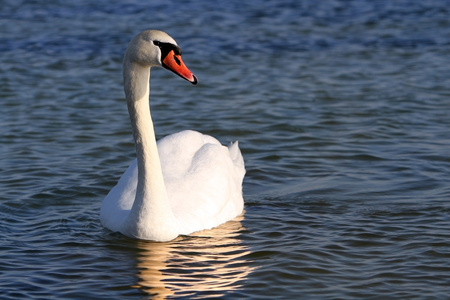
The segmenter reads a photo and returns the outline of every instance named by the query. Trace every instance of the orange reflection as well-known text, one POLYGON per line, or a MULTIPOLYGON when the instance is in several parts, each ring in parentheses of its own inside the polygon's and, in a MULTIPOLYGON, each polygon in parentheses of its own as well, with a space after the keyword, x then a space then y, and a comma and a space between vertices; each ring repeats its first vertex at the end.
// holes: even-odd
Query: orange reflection
POLYGON ((241 223, 243 215, 214 229, 198 232, 188 236, 180 237, 173 241, 166 243, 161 243, 142 241, 138 241, 138 247, 140 251, 137 264, 139 282, 135 287, 145 292, 154 299, 164 299, 169 296, 176 295, 188 297, 200 292, 207 291, 209 297, 219 297, 230 291, 238 289, 243 281, 254 268, 250 266, 244 256, 250 253, 249 249, 243 245, 239 237, 240 232, 245 229, 241 223))

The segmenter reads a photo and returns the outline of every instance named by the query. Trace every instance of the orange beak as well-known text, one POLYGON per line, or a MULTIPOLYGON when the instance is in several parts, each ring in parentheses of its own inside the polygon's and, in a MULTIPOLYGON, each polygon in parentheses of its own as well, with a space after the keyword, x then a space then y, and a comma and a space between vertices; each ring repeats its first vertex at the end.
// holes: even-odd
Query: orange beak
POLYGON ((175 55, 175 53, 172 49, 166 56, 163 60, 162 66, 170 70, 181 77, 195 85, 198 83, 197 77, 186 67, 182 60, 180 55, 175 55))

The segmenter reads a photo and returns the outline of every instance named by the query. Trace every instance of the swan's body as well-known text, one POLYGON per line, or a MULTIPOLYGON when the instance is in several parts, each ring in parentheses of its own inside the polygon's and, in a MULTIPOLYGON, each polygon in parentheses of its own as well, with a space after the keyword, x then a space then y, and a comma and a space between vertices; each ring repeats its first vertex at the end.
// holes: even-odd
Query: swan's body
POLYGON ((124 57, 124 86, 136 147, 137 157, 103 201, 100 214, 102 224, 113 231, 118 231, 129 237, 157 241, 168 241, 178 236, 217 226, 240 215, 243 211, 242 182, 245 172, 243 158, 236 142, 228 147, 222 146, 215 138, 192 131, 184 131, 166 137, 157 143, 151 118, 149 103, 149 90, 150 66, 163 66, 196 85, 198 79, 186 68, 181 60, 181 50, 170 36, 160 31, 143 31, 130 42, 124 57))

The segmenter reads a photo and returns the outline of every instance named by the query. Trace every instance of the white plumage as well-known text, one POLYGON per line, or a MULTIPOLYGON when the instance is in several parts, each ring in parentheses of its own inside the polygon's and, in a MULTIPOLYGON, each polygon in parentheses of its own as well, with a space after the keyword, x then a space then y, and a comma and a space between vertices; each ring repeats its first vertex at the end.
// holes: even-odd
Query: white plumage
MULTIPOLYGON (((167 66, 165 55, 171 55, 164 47, 174 48, 178 47, 175 41, 164 32, 151 30, 142 32, 130 42, 124 60, 124 85, 136 146, 137 157, 103 201, 100 214, 102 224, 113 231, 119 231, 130 237, 159 241, 168 241, 181 234, 186 235, 196 231, 213 228, 241 214, 243 210, 242 183, 245 172, 244 162, 237 142, 224 147, 215 138, 193 131, 188 130, 167 136, 156 143, 148 100, 149 88, 150 67, 161 65, 193 83, 197 84, 197 79, 182 63, 167 66)), ((181 56, 174 53, 180 61, 181 56)))

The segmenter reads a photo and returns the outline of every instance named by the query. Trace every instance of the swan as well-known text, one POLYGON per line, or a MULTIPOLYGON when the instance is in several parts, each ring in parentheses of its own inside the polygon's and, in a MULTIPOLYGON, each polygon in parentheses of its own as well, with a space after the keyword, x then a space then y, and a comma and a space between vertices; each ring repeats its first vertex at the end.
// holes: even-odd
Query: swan
POLYGON ((148 30, 140 33, 131 40, 125 52, 123 63, 124 90, 136 149, 136 158, 103 200, 100 211, 100 218, 102 225, 112 231, 121 233, 131 238, 156 241, 170 241, 181 235, 187 235, 205 229, 210 229, 235 218, 243 212, 244 201, 242 194, 242 183, 245 172, 244 161, 237 141, 226 147, 213 137, 189 130, 184 131, 167 136, 157 142, 151 117, 149 101, 150 87, 149 81, 151 67, 162 67, 171 71, 195 85, 198 81, 196 76, 186 67, 181 58, 181 49, 172 37, 164 32, 156 30, 148 30))

